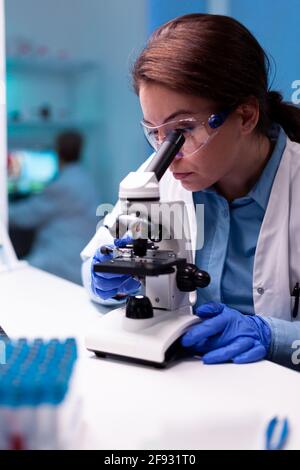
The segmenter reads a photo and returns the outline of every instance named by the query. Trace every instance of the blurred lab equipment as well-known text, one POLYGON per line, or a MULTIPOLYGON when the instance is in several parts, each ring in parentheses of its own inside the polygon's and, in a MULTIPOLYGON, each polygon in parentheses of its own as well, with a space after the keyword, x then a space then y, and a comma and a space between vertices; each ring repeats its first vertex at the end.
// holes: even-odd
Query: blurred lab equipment
POLYGON ((80 413, 79 406, 81 398, 74 383, 74 371, 77 353, 76 339, 68 338, 64 340, 53 339, 48 341, 37 339, 30 341, 23 339, 12 341, 1 340, 1 354, 5 360, 1 362, 0 377, 0 450, 21 450, 66 449, 73 445, 80 428, 80 413))
POLYGON ((59 162, 56 152, 52 149, 38 149, 16 148, 18 149, 13 149, 8 152, 8 188, 9 198, 11 201, 43 191, 50 182, 54 180, 58 173, 59 169, 59 162))
POLYGON ((266 440, 266 444, 265 449, 268 450, 280 450, 284 449, 285 445, 286 445, 290 430, 289 427, 289 423, 287 418, 280 420, 276 415, 268 423, 265 435, 266 440))

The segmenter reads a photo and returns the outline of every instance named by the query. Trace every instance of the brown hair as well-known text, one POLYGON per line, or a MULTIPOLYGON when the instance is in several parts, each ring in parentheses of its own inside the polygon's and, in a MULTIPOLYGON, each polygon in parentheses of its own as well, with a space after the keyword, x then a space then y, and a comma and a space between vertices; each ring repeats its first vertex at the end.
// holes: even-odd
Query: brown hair
POLYGON ((56 139, 56 143, 55 147, 60 161, 64 163, 70 163, 79 161, 81 157, 81 152, 83 144, 83 137, 78 131, 74 130, 68 130, 59 134, 56 139))
POLYGON ((257 130, 266 135, 273 121, 279 123, 292 140, 300 142, 300 109, 284 101, 280 92, 268 90, 268 79, 270 64, 268 57, 258 42, 246 27, 232 18, 226 16, 205 14, 190 14, 173 19, 160 27, 154 32, 133 66, 132 73, 134 90, 138 95, 141 82, 151 82, 160 84, 177 91, 213 100, 220 110, 234 108, 241 104, 249 97, 256 97, 259 103, 260 115, 257 130))

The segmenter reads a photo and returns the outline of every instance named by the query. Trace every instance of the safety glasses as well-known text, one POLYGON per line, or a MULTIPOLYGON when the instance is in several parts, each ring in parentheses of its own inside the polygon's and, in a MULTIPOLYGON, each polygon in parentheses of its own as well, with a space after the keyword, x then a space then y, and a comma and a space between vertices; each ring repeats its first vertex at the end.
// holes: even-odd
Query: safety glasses
POLYGON ((196 152, 202 147, 207 144, 212 136, 216 133, 218 128, 224 123, 230 112, 228 111, 224 111, 216 114, 213 114, 205 121, 196 117, 187 117, 187 118, 170 121, 158 126, 151 126, 142 121, 141 123, 146 139, 156 152, 160 145, 170 132, 175 131, 181 132, 185 138, 185 142, 180 151, 179 156, 189 156, 196 152))

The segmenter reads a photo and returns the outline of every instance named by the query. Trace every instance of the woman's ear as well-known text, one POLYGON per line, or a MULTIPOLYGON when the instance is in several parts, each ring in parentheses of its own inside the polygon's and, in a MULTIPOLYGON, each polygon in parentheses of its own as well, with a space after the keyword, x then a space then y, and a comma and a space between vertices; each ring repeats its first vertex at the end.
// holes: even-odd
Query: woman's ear
POLYGON ((256 97, 249 97, 246 101, 237 107, 236 112, 240 118, 240 129, 243 135, 247 135, 251 133, 256 127, 259 119, 259 103, 256 97))

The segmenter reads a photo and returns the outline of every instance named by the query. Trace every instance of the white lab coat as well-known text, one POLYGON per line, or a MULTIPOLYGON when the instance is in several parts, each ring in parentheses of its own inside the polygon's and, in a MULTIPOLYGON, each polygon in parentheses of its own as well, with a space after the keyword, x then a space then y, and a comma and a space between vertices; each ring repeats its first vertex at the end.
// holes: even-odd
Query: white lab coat
MULTIPOLYGON (((255 255, 253 277, 253 291, 254 309, 257 314, 288 320, 292 319, 291 315, 294 299, 291 295, 294 285, 300 281, 300 144, 288 140, 274 181, 267 208, 259 236, 255 255)), ((197 232, 196 215, 194 209, 192 192, 185 190, 177 180, 176 181, 168 170, 160 182, 161 201, 172 201, 183 200, 187 205, 193 244, 195 250, 197 232)), ((102 226, 90 242, 81 253, 82 258, 84 262, 82 272, 84 285, 89 291, 92 299, 101 303, 101 299, 97 298, 91 293, 90 284, 90 270, 91 258, 98 247, 103 244, 112 242, 112 238, 107 229, 102 226)), ((142 171, 147 163, 146 161, 139 170, 142 171)))

